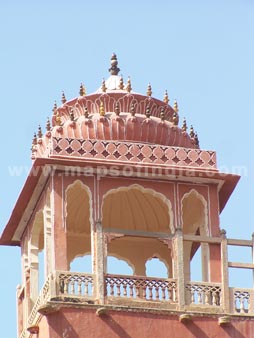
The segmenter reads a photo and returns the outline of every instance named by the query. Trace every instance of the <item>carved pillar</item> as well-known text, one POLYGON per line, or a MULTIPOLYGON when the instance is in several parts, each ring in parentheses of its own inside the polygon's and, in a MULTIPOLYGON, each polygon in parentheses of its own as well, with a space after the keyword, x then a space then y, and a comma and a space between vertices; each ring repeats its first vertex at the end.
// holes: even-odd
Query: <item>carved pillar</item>
POLYGON ((45 252, 44 273, 44 280, 46 280, 48 276, 52 271, 52 228, 51 207, 51 196, 52 195, 48 194, 45 206, 43 211, 44 225, 44 244, 45 252))
POLYGON ((202 269, 202 279, 204 282, 208 282, 209 280, 209 245, 206 243, 201 243, 201 251, 202 269))
POLYGON ((104 304, 105 292, 104 280, 104 276, 106 271, 107 246, 104 238, 102 226, 101 222, 97 222, 94 234, 94 256, 93 261, 94 259, 94 265, 95 287, 95 296, 98 300, 100 304, 104 304))
POLYGON ((221 230, 221 239, 222 237, 221 246, 221 265, 222 285, 222 295, 221 304, 223 307, 225 313, 228 313, 230 310, 230 299, 229 286, 228 267, 228 252, 227 243, 226 232, 225 230, 221 230))
POLYGON ((38 248, 30 242, 30 248, 29 252, 30 260, 30 299, 33 301, 31 302, 35 302, 38 296, 38 292, 39 292, 38 288, 39 284, 39 269, 38 252, 38 248))
POLYGON ((177 298, 178 302, 179 310, 183 309, 183 308, 185 304, 185 288, 184 267, 184 262, 183 241, 183 236, 182 229, 180 228, 176 228, 175 234, 173 240, 174 253, 173 255, 174 259, 173 268, 174 278, 178 279, 177 280, 177 298))

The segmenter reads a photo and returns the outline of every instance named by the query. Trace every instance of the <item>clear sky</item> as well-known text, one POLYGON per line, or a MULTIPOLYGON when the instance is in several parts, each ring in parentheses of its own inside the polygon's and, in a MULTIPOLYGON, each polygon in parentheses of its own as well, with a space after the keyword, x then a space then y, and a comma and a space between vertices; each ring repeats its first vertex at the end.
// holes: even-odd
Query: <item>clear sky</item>
MULTIPOLYGON (((74 1, 28 1, 0 0, 0 44, 1 152, 0 181, 0 231, 7 222, 31 164, 30 151, 32 136, 40 123, 45 129, 46 118, 51 115, 54 99, 60 104, 61 90, 65 91, 67 99, 77 97, 81 81, 85 83, 88 93, 95 91, 100 86, 102 78, 108 76, 109 60, 113 51, 117 54, 121 71, 125 79, 130 75, 135 92, 145 93, 148 82, 152 84, 153 96, 162 98, 166 88, 172 101, 178 99, 180 118, 186 117, 188 124, 193 124, 199 135, 201 148, 216 150, 220 170, 242 174, 242 178, 221 216, 221 227, 227 230, 228 237, 249 239, 254 229, 253 213, 254 171, 253 155, 254 99, 254 2, 250 0, 190 0, 124 1, 74 1), (11 175, 13 167, 22 168, 19 175, 11 175)), ((0 281, 1 301, 0 310, 1 338, 12 338, 16 336, 16 303, 15 294, 16 286, 20 281, 20 249, 0 247, 0 281)), ((238 260, 242 253, 237 251, 233 259, 238 260)))

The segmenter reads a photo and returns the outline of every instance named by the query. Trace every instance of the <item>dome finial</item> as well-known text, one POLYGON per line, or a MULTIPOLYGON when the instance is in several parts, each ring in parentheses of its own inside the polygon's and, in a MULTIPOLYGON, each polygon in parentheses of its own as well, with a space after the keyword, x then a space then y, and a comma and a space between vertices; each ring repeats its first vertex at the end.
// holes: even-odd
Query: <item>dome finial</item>
POLYGON ((55 122, 57 126, 61 126, 61 122, 62 124, 61 119, 59 112, 57 112, 55 116, 55 122))
POLYGON ((106 86, 105 80, 103 77, 101 88, 102 92, 104 92, 105 93, 107 89, 106 86))
POLYGON ((47 118, 46 126, 46 130, 49 132, 51 130, 51 126, 49 118, 47 118))
POLYGON ((182 130, 183 132, 187 132, 187 125, 186 118, 183 119, 182 130))
POLYGON ((105 110, 103 102, 101 102, 100 104, 99 113, 100 111, 100 116, 105 116, 105 110))
POLYGON ((167 90, 165 90, 165 92, 163 100, 167 105, 169 103, 169 99, 167 90))
POLYGON ((195 136, 195 134, 193 126, 191 125, 189 134, 191 138, 194 138, 195 136))
POLYGON ((83 83, 81 83, 79 92, 80 96, 85 96, 86 94, 86 89, 83 83))
POLYGON ((151 97, 152 93, 152 88, 150 83, 149 83, 147 88, 147 92, 146 93, 148 97, 151 97))
POLYGON ((176 113, 178 113, 179 109, 178 108, 178 104, 176 99, 175 99, 173 108, 176 113))
POLYGON ((62 95, 61 100, 62 104, 63 104, 67 101, 65 95, 64 91, 62 91, 62 95))
POLYGON ((118 67, 118 63, 116 54, 114 52, 111 57, 111 68, 109 68, 109 73, 110 71, 111 75, 118 75, 118 74, 120 70, 118 67))
POLYGON ((119 89, 122 90, 124 89, 124 85, 123 78, 121 75, 119 82, 119 89))
POLYGON ((42 129, 40 125, 38 127, 38 133, 37 134, 38 138, 42 138, 43 134, 42 133, 42 129))
POLYGON ((130 93, 131 91, 132 90, 130 77, 128 77, 127 84, 125 90, 126 88, 126 91, 130 93))
POLYGON ((199 147, 199 140, 197 132, 196 132, 194 136, 194 140, 196 147, 199 147))

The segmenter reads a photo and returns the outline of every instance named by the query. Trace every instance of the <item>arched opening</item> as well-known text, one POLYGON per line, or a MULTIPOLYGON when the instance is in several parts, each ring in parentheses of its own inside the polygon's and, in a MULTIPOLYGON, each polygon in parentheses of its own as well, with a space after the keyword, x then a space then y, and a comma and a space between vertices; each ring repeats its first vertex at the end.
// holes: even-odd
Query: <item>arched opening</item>
POLYGON ((146 267, 146 276, 151 277, 155 277, 168 278, 169 276, 168 268, 162 259, 158 257, 157 258, 155 254, 153 258, 148 259, 145 265, 146 267))
POLYGON ((117 258, 113 256, 108 256, 107 259, 107 273, 111 274, 128 275, 133 275, 133 269, 131 265, 126 261, 122 259, 117 258))
MULTIPOLYGON (((208 236, 208 218, 207 203, 203 196, 199 194, 196 190, 192 189, 189 193, 185 194, 182 200, 182 218, 183 234, 208 236)), ((200 278, 204 281, 208 281, 208 262, 209 248, 207 243, 200 243, 188 241, 184 241, 184 262, 185 280, 191 280, 192 276, 196 276, 199 280, 200 278), (193 261, 193 264, 190 262, 193 261)))
MULTIPOLYGON (((91 263, 91 194, 89 190, 81 181, 77 180, 66 189, 66 202, 65 206, 66 214, 66 226, 67 248, 67 260, 69 267, 69 269, 73 269, 74 266, 79 266, 80 257, 86 256, 86 262, 83 266, 84 268, 83 272, 90 272, 92 264, 91 263), (90 267, 88 268, 87 260, 90 259, 90 267), (86 271, 85 269, 90 270, 86 271), (76 261, 74 265, 75 259, 76 261)), ((82 265, 81 262, 80 269, 82 265)))
POLYGON ((138 185, 132 185, 128 187, 123 187, 109 191, 103 198, 102 213, 102 224, 105 232, 111 235, 111 239, 108 243, 107 250, 109 256, 120 257, 133 267, 134 275, 139 276, 146 276, 146 262, 148 257, 153 257, 154 253, 158 253, 159 257, 168 265, 168 274, 172 277, 172 266, 171 251, 166 242, 159 240, 160 234, 166 235, 170 235, 173 228, 173 215, 170 202, 161 194, 151 189, 146 189, 138 185))
POLYGON ((84 272, 84 271, 88 273, 92 273, 91 259, 91 255, 87 254, 89 255, 80 256, 82 257, 77 257, 72 260, 70 264, 70 271, 73 272, 84 272))

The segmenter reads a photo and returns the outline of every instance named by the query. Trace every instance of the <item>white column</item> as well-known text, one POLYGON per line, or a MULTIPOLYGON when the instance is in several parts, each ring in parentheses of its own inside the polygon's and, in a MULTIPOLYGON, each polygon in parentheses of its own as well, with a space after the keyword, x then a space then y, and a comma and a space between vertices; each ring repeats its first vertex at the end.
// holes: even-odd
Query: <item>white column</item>
POLYGON ((226 232, 225 230, 221 230, 221 239, 222 237, 221 246, 221 265, 222 285, 222 300, 221 304, 223 308, 225 313, 229 313, 230 309, 230 301, 234 301, 232 299, 230 300, 229 286, 228 267, 228 256, 227 243, 226 232))

